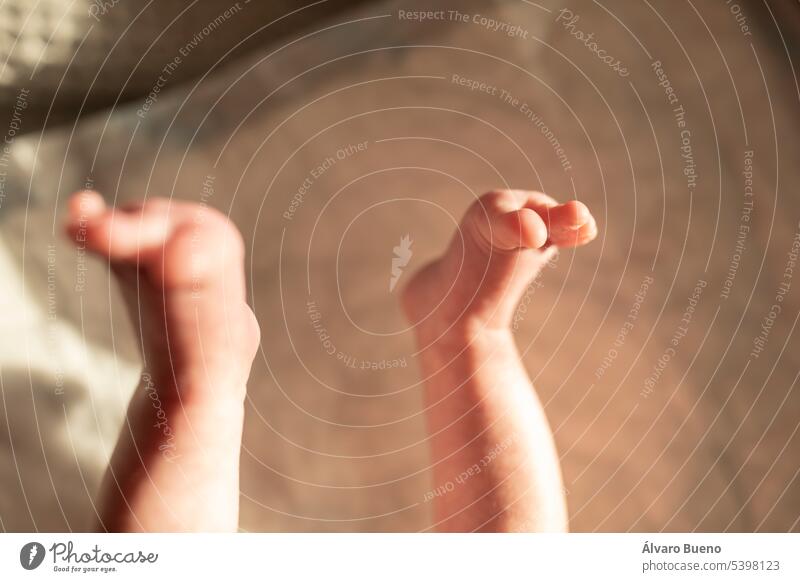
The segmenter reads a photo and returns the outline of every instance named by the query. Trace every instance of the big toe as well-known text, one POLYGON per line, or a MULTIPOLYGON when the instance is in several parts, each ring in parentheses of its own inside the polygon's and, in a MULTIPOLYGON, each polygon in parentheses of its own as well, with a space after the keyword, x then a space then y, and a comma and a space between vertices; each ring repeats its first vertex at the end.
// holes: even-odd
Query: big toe
POLYGON ((597 233, 596 221, 586 205, 579 201, 573 200, 546 209, 540 213, 547 227, 549 239, 552 243, 558 246, 576 246, 584 244, 596 237, 597 233))
POLYGON ((108 208, 99 193, 91 191, 83 191, 72 196, 68 205, 69 218, 67 224, 67 231, 76 243, 99 255, 106 256, 113 262, 138 260, 149 252, 162 246, 169 233, 169 213, 160 213, 144 212, 141 208, 137 210, 108 208))
POLYGON ((162 198, 151 198, 143 202, 118 208, 107 208, 101 196, 95 192, 80 192, 69 200, 67 231, 77 244, 108 259, 116 265, 131 265, 143 270, 155 285, 171 288, 191 287, 198 291, 225 280, 236 282, 236 289, 242 288, 244 244, 240 233, 224 215, 210 207, 162 198))

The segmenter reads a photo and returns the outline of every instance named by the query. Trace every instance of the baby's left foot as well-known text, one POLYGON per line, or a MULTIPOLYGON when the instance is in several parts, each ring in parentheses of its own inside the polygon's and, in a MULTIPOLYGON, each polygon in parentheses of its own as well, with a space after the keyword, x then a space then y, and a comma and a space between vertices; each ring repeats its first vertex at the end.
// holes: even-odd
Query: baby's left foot
POLYGON ((77 242, 107 260, 122 289, 133 322, 140 335, 145 367, 140 386, 134 395, 104 483, 100 504, 101 528, 114 531, 234 531, 238 526, 238 474, 246 380, 260 339, 257 323, 245 300, 244 248, 240 235, 225 217, 213 209, 188 203, 156 198, 128 208, 109 209, 96 192, 82 192, 71 198, 68 231, 77 242))

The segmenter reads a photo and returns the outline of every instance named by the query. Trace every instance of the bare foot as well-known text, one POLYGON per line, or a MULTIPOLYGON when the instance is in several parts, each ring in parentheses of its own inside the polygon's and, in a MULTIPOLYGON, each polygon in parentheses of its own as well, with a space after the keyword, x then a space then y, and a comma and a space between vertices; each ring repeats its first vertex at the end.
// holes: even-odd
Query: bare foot
POLYGON ((580 246, 593 240, 598 233, 594 218, 583 203, 574 200, 561 204, 543 193, 518 190, 501 190, 485 194, 470 207, 445 254, 419 271, 404 290, 403 306, 409 320, 417 326, 417 332, 430 341, 481 330, 506 329, 510 326, 514 310, 526 287, 561 247, 580 246))
POLYGON ((234 531, 238 524, 238 473, 246 382, 259 340, 259 327, 247 303, 243 264, 244 247, 239 233, 222 214, 203 206, 163 199, 150 199, 144 203, 119 209, 107 209, 100 194, 81 191, 70 200, 67 232, 89 250, 108 259, 124 294, 134 326, 139 329, 144 365, 141 383, 129 406, 127 418, 104 481, 100 502, 100 528, 112 531, 234 531))
POLYGON ((425 384, 425 409, 429 432, 434 487, 424 500, 433 502, 434 527, 442 531, 565 531, 568 522, 558 457, 543 409, 536 396, 516 348, 510 326, 517 303, 525 288, 560 247, 582 245, 597 237, 597 225, 584 204, 574 201, 560 205, 540 192, 500 191, 485 195, 470 207, 446 253, 413 277, 403 294, 403 307, 416 332, 425 384))

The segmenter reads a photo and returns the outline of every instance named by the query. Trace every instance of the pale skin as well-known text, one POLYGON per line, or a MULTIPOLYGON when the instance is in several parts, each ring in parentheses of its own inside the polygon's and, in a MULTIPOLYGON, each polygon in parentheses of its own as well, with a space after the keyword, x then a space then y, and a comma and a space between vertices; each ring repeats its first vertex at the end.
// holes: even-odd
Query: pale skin
MULTIPOLYGON (((101 488, 96 529, 103 531, 235 531, 239 520, 239 461, 247 379, 260 339, 259 326, 246 301, 242 236, 218 211, 185 202, 151 199, 142 204, 110 209, 96 192, 79 192, 70 200, 67 230, 72 238, 108 261, 125 295, 134 325, 140 332, 144 371, 101 488)), ((432 496, 434 528, 440 531, 565 531, 567 519, 558 459, 547 420, 519 356, 511 332, 511 317, 526 287, 559 248, 584 245, 597 236, 597 224, 584 204, 573 200, 562 205, 542 193, 515 190, 489 192, 471 205, 445 254, 419 271, 403 291, 402 308, 415 330, 425 387, 433 488, 448 484, 446 493, 432 496)))

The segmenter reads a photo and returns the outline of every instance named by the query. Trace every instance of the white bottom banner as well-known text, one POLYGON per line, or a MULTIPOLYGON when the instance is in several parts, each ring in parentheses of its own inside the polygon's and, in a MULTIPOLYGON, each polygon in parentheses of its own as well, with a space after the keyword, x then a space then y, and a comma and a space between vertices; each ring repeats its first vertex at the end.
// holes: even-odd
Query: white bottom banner
POLYGON ((389 581, 422 580, 427 581, 614 580, 800 581, 800 534, 351 534, 1 534, 0 539, 0 580, 192 580, 207 580, 223 577, 227 580, 264 580, 389 581))

